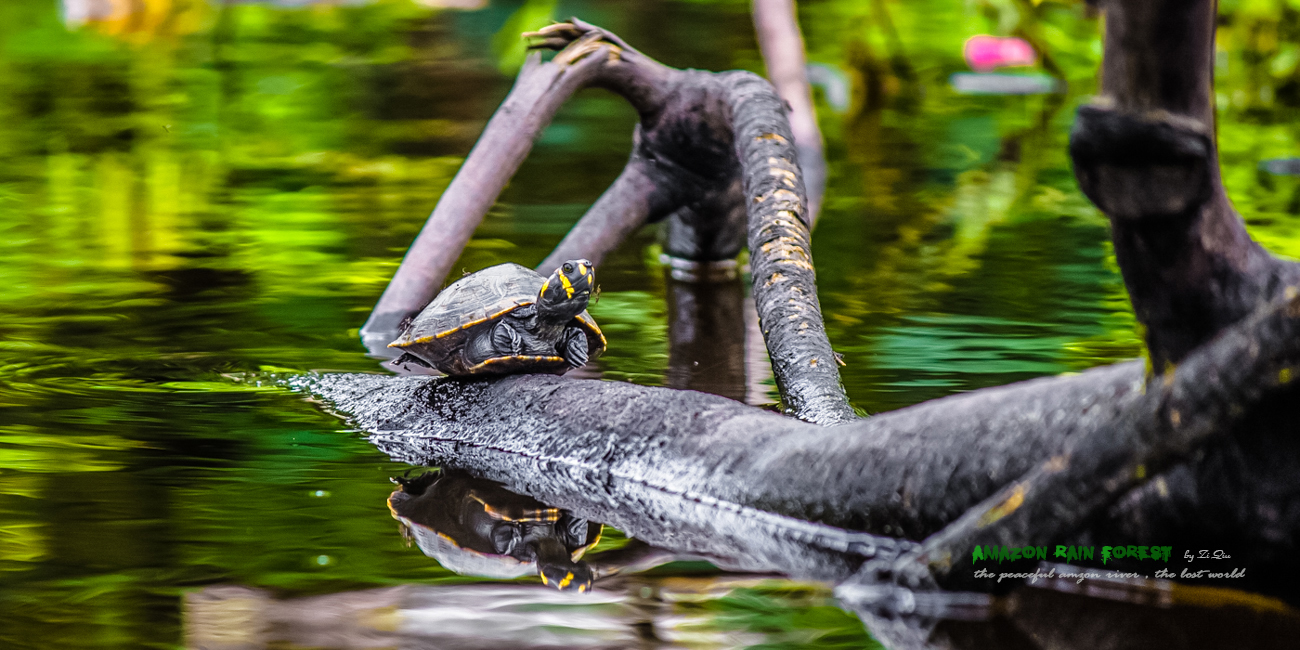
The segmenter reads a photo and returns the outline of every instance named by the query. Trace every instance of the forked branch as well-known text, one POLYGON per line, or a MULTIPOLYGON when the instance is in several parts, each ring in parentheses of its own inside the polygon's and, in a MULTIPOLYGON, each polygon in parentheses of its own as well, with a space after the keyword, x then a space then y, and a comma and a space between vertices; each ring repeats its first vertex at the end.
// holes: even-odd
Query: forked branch
POLYGON ((541 265, 550 268, 565 259, 582 257, 598 262, 635 229, 648 222, 668 219, 666 254, 702 263, 733 259, 748 238, 756 304, 781 396, 791 414, 817 423, 832 424, 856 418, 841 385, 835 355, 826 336, 817 297, 808 226, 810 219, 799 156, 783 103, 768 82, 745 71, 717 73, 669 68, 643 55, 609 32, 575 19, 527 35, 537 48, 560 49, 553 60, 543 64, 534 56, 436 208, 362 331, 373 350, 388 342, 398 322, 428 303, 473 231, 560 103, 581 86, 602 87, 622 95, 639 113, 632 155, 624 172, 541 265))

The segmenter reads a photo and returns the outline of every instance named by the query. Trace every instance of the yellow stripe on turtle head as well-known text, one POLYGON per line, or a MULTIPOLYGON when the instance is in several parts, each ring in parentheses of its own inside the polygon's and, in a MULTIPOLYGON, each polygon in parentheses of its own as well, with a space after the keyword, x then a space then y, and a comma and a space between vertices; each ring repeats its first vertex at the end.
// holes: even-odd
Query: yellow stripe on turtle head
POLYGON ((581 275, 585 277, 589 275, 589 268, 584 262, 578 262, 578 269, 581 275))
POLYGON ((550 278, 548 276, 544 282, 541 289, 539 293, 540 296, 545 296, 546 293, 549 286, 549 282, 550 278))
POLYGON ((569 280, 564 274, 560 274, 559 276, 568 298, 573 298, 575 291, 572 284, 569 280))
POLYGON ((561 590, 566 587, 571 583, 574 578, 574 574, 571 572, 567 572, 565 577, 559 582, 558 586, 561 590))

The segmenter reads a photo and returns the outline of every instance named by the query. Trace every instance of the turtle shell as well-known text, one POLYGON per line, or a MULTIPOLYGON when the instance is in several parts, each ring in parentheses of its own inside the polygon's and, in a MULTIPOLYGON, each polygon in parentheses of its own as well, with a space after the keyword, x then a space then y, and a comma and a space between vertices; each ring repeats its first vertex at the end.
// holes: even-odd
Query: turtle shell
MULTIPOLYGON (((468 365, 460 353, 471 338, 482 333, 511 312, 534 304, 546 278, 535 271, 514 263, 506 263, 487 268, 459 279, 447 287, 421 312, 389 347, 400 348, 417 356, 449 375, 475 375, 535 372, 562 374, 571 368, 565 359, 557 354, 531 355, 508 355, 491 358, 475 365, 468 365)), ((606 339, 590 314, 584 310, 573 321, 587 333, 589 358, 593 359, 606 349, 606 339)))

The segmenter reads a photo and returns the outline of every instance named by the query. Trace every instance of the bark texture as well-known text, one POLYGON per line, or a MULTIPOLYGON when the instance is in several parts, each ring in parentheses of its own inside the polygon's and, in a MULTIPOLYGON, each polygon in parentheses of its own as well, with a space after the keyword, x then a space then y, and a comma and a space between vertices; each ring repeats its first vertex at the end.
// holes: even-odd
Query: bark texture
MULTIPOLYGON (((1061 452, 1054 454, 925 541, 915 557, 941 576, 969 566, 970 550, 977 545, 1003 545, 1050 544, 1078 530, 1082 513, 1098 513, 1153 476, 1236 432, 1245 436, 1250 433, 1232 425, 1247 421, 1256 426, 1295 428, 1286 421, 1259 422, 1259 414, 1274 416, 1276 399, 1294 397, 1293 378, 1300 369, 1300 292, 1292 286, 1289 298, 1266 308, 1244 322, 1224 331, 1213 341, 1187 356, 1176 370, 1148 381, 1145 390, 1113 418, 1096 420, 1080 428, 1061 452)), ((1239 538, 1234 547, 1247 547, 1254 558, 1295 551, 1296 520, 1276 531, 1281 548, 1239 538)), ((1271 506, 1300 515, 1300 499, 1294 488, 1271 506)), ((1268 476, 1260 485, 1286 485, 1286 476, 1268 476)), ((1249 511, 1235 514, 1237 519, 1252 517, 1249 511)), ((1188 538, 1186 530, 1173 540, 1188 538)))
POLYGON ((767 82, 749 73, 736 72, 726 75, 731 121, 734 129, 736 154, 744 169, 744 195, 749 214, 749 243, 754 298, 778 385, 787 408, 803 419, 822 424, 846 422, 856 418, 840 382, 837 357, 826 334, 816 290, 816 279, 811 253, 811 237, 805 189, 789 124, 781 110, 781 101, 767 82))

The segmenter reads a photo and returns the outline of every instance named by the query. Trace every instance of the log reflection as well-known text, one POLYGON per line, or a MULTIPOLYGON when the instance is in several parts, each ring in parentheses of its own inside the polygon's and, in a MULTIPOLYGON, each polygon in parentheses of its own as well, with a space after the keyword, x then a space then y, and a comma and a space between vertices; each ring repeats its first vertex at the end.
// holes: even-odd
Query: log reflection
POLYGON ((1300 636, 1300 613, 1271 599, 1229 589, 1193 587, 1164 580, 1101 580, 1095 580, 1088 594, 1066 592, 1057 588, 1074 585, 1073 581, 1039 581, 1038 586, 1023 586, 1002 601, 1003 615, 991 622, 973 623, 951 621, 938 624, 928 645, 976 650, 1014 648, 1128 650, 1153 648, 1200 650, 1251 648, 1291 648, 1300 636))
MULTIPOLYGON (((591 590, 551 589, 530 582, 460 585, 406 585, 298 598, 279 598, 266 591, 237 586, 213 586, 184 596, 185 647, 208 650, 253 650, 287 648, 453 647, 457 648, 546 647, 623 648, 685 643, 704 649, 790 642, 858 636, 853 645, 868 645, 848 613, 856 614, 886 648, 1072 650, 1286 648, 1300 635, 1300 614, 1278 601, 1242 592, 1142 579, 1039 580, 1002 596, 925 591, 906 594, 913 614, 860 607, 859 595, 873 586, 844 581, 831 597, 830 583, 843 582, 866 554, 859 543, 833 552, 828 526, 817 531, 772 518, 714 516, 711 534, 682 522, 694 518, 679 511, 679 519, 596 504, 600 499, 573 497, 574 509, 560 509, 458 470, 441 470, 403 481, 387 503, 410 539, 447 568, 466 574, 505 578, 537 572, 539 548, 547 541, 564 543, 568 570, 581 563, 596 580, 591 590), (602 526, 585 518, 602 509, 662 548, 635 539, 618 549, 593 550, 602 526), (790 611, 820 608, 819 629, 781 627, 790 611), (701 570, 699 564, 664 564, 693 557, 748 574, 701 570), (847 610, 840 619, 824 612, 835 603, 847 610)), ((849 531, 840 531, 840 541, 865 541, 849 531)), ((1043 565, 1065 574, 1074 568, 1064 565, 1043 565)))
MULTIPOLYGON (((1012 592, 994 599, 985 620, 961 620, 961 616, 941 620, 880 615, 870 611, 856 610, 866 625, 886 647, 967 650, 1135 650, 1155 648, 1170 650, 1234 650, 1240 648, 1279 649, 1292 647, 1300 633, 1300 612, 1274 599, 1236 590, 1186 585, 1167 580, 1110 577, 1101 572, 1102 577, 1083 580, 1052 578, 1017 585, 1012 592)), ((1082 570, 1068 565, 1044 563, 1039 566, 1040 572, 1074 573, 1082 570)), ((852 587, 836 589, 841 603, 852 608, 852 587)), ((918 594, 917 605, 924 606, 930 594, 918 594)))
POLYGON ((669 321, 669 364, 666 381, 668 387, 703 391, 742 401, 746 401, 746 336, 744 288, 733 267, 730 277, 679 279, 675 268, 667 272, 667 301, 669 321))

